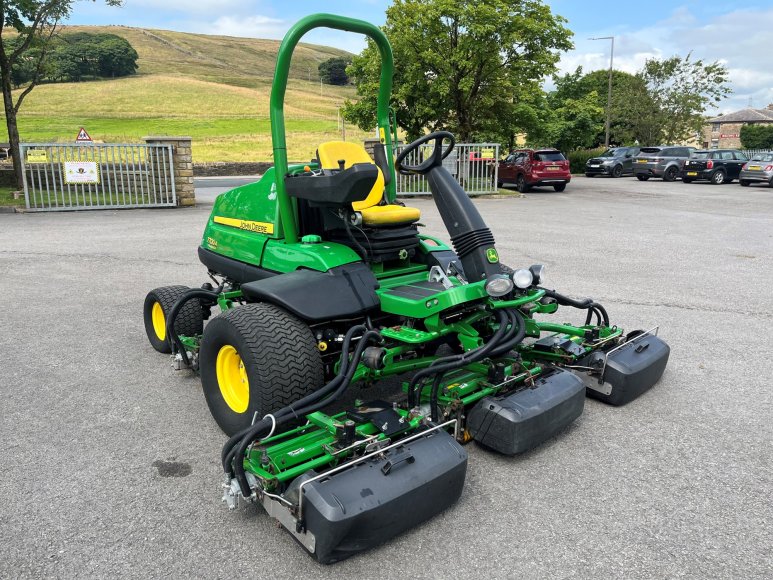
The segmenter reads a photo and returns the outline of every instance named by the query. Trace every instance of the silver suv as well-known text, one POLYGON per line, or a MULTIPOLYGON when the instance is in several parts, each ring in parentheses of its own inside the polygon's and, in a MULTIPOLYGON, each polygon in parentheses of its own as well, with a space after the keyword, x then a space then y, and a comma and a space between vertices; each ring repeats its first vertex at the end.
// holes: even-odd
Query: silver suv
POLYGON ((659 146, 655 147, 642 147, 639 154, 633 161, 633 174, 641 181, 645 181, 652 177, 659 177, 666 181, 673 181, 679 176, 686 161, 695 149, 694 147, 671 146, 659 146))

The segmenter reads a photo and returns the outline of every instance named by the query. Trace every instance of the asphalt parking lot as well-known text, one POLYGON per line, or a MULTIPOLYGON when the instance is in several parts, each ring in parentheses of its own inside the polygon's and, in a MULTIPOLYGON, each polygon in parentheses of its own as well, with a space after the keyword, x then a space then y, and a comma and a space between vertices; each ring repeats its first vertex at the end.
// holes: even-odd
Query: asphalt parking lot
MULTIPOLYGON (((225 438, 209 416, 197 377, 173 371, 168 358, 153 351, 143 334, 142 303, 148 289, 167 284, 201 285, 207 279, 195 253, 210 206, 181 210, 142 210, 53 214, 0 214, 0 271, 6 303, 0 336, 2 399, 0 505, 0 577, 380 577, 770 578, 773 573, 773 381, 769 354, 773 340, 773 191, 768 188, 576 177, 563 194, 545 188, 527 195, 476 201, 495 235, 503 261, 513 266, 546 263, 546 284, 572 296, 592 296, 607 307, 614 324, 630 329, 656 326, 673 349, 668 369, 657 387, 625 408, 612 408, 588 399, 584 415, 562 434, 535 450, 517 458, 498 456, 473 445, 463 498, 451 510, 379 548, 328 568, 318 565, 256 506, 229 513, 221 502, 219 453, 225 438)), ((426 232, 446 237, 430 199, 408 201, 422 209, 426 232)))

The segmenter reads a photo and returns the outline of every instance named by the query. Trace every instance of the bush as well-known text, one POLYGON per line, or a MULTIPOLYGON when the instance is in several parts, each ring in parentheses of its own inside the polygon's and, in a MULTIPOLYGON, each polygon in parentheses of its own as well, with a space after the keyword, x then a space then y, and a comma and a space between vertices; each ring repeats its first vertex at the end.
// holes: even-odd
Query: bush
POLYGON ((751 124, 746 124, 741 127, 740 134, 740 140, 743 148, 748 149, 773 149, 773 125, 751 124))
POLYGON ((597 156, 605 151, 604 147, 599 148, 573 151, 566 153, 566 155, 570 163, 570 169, 571 173, 585 173, 586 162, 591 158, 597 156))

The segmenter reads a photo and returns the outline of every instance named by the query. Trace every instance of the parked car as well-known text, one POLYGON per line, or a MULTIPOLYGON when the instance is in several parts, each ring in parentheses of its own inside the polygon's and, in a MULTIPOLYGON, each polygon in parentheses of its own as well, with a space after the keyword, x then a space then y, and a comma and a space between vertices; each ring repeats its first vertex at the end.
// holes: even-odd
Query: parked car
POLYGON ((739 176, 739 183, 743 186, 748 186, 752 183, 759 182, 767 183, 768 187, 773 187, 773 153, 758 153, 753 156, 751 160, 744 165, 739 176))
POLYGON ((596 175, 608 175, 616 178, 624 175, 633 173, 633 158, 640 153, 640 147, 618 147, 609 149, 597 157, 589 159, 586 163, 585 173, 586 177, 592 177, 596 175))
POLYGON ((652 177, 659 177, 666 181, 674 181, 680 174, 684 164, 694 150, 694 147, 671 146, 658 146, 656 147, 642 147, 639 154, 635 158, 633 162, 634 175, 641 181, 645 181, 652 177))
POLYGON ((748 160, 747 156, 739 150, 726 149, 695 151, 684 165, 681 176, 684 183, 700 180, 708 180, 713 184, 729 183, 733 180, 738 178, 742 168, 748 160))
POLYGON ((553 149, 544 149, 538 150, 524 149, 514 151, 499 163, 497 184, 500 188, 504 183, 514 183, 519 191, 523 193, 535 186, 552 186, 556 192, 564 191, 571 178, 571 174, 568 161, 560 151, 553 149))

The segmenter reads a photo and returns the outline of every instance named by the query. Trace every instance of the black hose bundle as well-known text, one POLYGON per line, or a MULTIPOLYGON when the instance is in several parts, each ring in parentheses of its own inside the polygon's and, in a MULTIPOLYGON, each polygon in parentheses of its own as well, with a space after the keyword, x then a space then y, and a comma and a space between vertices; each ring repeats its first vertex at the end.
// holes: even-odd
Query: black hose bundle
POLYGON ((599 324, 603 323, 604 326, 609 326, 609 318, 607 312, 603 306, 595 302, 590 297, 583 300, 578 300, 570 298, 559 293, 554 290, 544 289, 546 297, 555 299, 559 305, 568 306, 588 311, 585 324, 590 324, 592 316, 595 314, 599 324))
MULTIPOLYGON (((505 355, 526 337, 526 325, 523 316, 517 310, 511 309, 504 312, 507 319, 504 323, 500 321, 500 327, 487 343, 478 349, 471 350, 463 355, 456 355, 456 361, 447 365, 453 368, 437 371, 434 377, 430 397, 431 418, 433 422, 439 421, 438 399, 440 384, 445 373, 462 367, 472 362, 476 362, 487 356, 492 357, 505 355), (503 336, 498 332, 507 329, 503 336)), ((432 364, 428 369, 433 369, 432 364)))
POLYGON ((185 347, 174 329, 174 324, 177 316, 184 305, 194 298, 207 299, 211 304, 215 304, 219 295, 219 290, 207 290, 194 288, 186 291, 174 304, 166 319, 166 329, 167 339, 170 343, 173 352, 179 352, 186 366, 190 366, 190 361, 185 347))
POLYGON ((367 329, 361 324, 349 329, 345 336, 342 351, 341 366, 337 375, 327 385, 292 404, 266 416, 254 424, 231 437, 226 443, 222 452, 223 468, 228 476, 236 478, 244 497, 248 497, 252 494, 244 470, 243 459, 247 449, 252 443, 277 430, 275 429, 294 419, 315 412, 339 398, 349 386, 367 344, 373 340, 381 340, 381 335, 376 331, 367 329), (350 346, 354 336, 357 332, 365 332, 360 338, 350 361, 349 356, 350 346))

